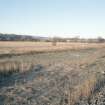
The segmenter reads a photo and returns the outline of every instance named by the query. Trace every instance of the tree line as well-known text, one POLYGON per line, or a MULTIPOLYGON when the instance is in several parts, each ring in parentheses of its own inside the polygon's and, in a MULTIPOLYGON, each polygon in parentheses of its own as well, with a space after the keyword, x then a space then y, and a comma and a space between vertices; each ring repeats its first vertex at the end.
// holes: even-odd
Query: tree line
POLYGON ((102 37, 98 37, 93 39, 89 38, 90 39, 81 38, 77 37, 69 38, 53 37, 52 38, 50 37, 42 37, 38 36, 24 35, 9 34, 6 34, 0 33, 0 41, 37 41, 52 42, 54 46, 55 44, 56 46, 56 42, 76 42, 91 43, 101 43, 105 42, 105 39, 102 37))

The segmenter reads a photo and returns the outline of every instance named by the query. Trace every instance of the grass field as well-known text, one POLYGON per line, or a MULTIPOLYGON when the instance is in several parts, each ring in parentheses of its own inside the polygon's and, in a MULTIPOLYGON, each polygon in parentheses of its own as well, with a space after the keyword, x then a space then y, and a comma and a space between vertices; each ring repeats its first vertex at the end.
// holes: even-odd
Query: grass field
POLYGON ((104 43, 100 44, 96 43, 57 43, 57 46, 52 46, 52 43, 42 42, 0 42, 0 105, 104 105, 104 101, 97 100, 97 96, 99 98, 98 94, 102 91, 104 90, 105 86, 104 67, 105 69, 105 45, 104 43), (103 102, 103 104, 98 104, 98 102, 101 103, 103 102), (93 102, 97 102, 96 104, 93 102))
POLYGON ((91 43, 65 43, 59 42, 58 41, 57 46, 52 46, 52 43, 50 42, 16 42, 18 41, 11 42, 9 41, 5 42, 1 41, 0 44, 0 54, 21 54, 33 52, 42 52, 57 51, 67 50, 74 49, 72 50, 79 49, 94 48, 100 48, 105 47, 105 44, 101 43, 103 44, 91 43))

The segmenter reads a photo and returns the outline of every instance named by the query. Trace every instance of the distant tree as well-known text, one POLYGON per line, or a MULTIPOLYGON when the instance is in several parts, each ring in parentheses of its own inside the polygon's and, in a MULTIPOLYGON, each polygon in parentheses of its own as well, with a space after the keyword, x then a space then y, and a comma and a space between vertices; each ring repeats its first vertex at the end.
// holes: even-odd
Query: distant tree
POLYGON ((52 39, 52 45, 55 46, 57 45, 57 39, 58 38, 54 37, 52 39))
POLYGON ((99 43, 101 43, 105 42, 105 39, 101 37, 98 37, 97 39, 99 43))
POLYGON ((72 38, 73 43, 74 42, 78 42, 80 38, 80 36, 76 36, 72 38))

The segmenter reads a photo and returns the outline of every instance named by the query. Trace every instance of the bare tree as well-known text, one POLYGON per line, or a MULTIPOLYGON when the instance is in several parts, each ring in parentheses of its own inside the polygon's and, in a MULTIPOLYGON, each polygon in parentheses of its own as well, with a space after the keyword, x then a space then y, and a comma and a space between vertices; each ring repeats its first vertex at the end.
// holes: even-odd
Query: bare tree
POLYGON ((54 37, 52 39, 52 45, 55 46, 57 45, 57 39, 58 38, 54 37))
POLYGON ((103 43, 105 40, 104 38, 100 37, 97 38, 97 39, 99 43, 103 43))

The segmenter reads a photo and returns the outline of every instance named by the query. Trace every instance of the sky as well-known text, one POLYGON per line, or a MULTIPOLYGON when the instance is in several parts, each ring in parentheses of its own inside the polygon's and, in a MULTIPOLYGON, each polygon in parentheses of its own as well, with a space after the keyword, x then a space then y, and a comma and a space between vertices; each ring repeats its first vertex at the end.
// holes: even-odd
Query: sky
POLYGON ((0 0, 0 33, 7 33, 24 34, 28 35, 45 36, 54 37, 52 36, 69 37, 74 37, 79 36, 85 38, 92 38, 100 36, 105 38, 105 0, 0 0))

